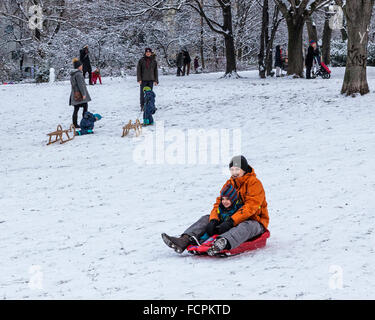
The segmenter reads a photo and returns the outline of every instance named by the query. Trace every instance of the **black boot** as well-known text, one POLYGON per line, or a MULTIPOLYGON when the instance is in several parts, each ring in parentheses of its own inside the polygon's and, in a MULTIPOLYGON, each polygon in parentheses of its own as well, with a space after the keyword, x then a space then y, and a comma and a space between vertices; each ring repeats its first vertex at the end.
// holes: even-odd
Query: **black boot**
POLYGON ((178 238, 169 236, 167 234, 163 233, 162 236, 162 238, 166 245, 174 249, 176 252, 181 254, 189 245, 193 243, 190 237, 190 236, 185 234, 178 238))

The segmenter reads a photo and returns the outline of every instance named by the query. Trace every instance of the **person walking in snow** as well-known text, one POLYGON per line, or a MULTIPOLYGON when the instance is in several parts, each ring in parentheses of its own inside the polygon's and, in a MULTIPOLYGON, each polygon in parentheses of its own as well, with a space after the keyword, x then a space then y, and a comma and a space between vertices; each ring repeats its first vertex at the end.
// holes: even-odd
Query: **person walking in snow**
POLYGON ((178 54, 176 60, 177 72, 177 76, 181 76, 183 64, 184 57, 182 49, 178 54))
POLYGON ((188 51, 185 49, 183 52, 183 70, 182 75, 185 76, 185 73, 188 77, 190 73, 191 62, 191 58, 188 51))
POLYGON ((199 58, 197 55, 194 60, 194 70, 196 74, 198 74, 199 62, 199 58))
POLYGON ((220 234, 207 253, 212 256, 223 250, 228 250, 236 248, 242 243, 265 232, 269 223, 269 219, 266 199, 264 190, 261 182, 257 178, 253 168, 248 163, 244 156, 234 156, 229 165, 231 177, 225 184, 221 190, 221 196, 217 198, 210 215, 205 215, 192 225, 179 237, 172 237, 164 233, 162 237, 165 244, 174 249, 176 252, 181 253, 191 244, 197 244, 206 233, 210 236, 216 234, 220 234), (243 204, 230 214, 223 220, 220 215, 224 197, 232 198, 232 203, 237 203, 236 199, 240 199, 243 204))
POLYGON ((276 77, 280 77, 281 75, 281 70, 283 66, 283 63, 282 50, 279 44, 276 46, 275 59, 276 77))
POLYGON ((151 48, 146 48, 144 56, 139 60, 137 67, 137 80, 140 86, 140 102, 141 110, 144 111, 144 94, 143 90, 146 86, 152 89, 154 85, 158 85, 159 81, 158 76, 158 71, 157 62, 154 54, 153 53, 151 48))
POLYGON ((311 79, 311 71, 315 62, 316 63, 320 66, 321 61, 320 56, 320 52, 316 42, 317 41, 311 40, 308 49, 305 61, 306 71, 306 79, 311 79))
POLYGON ((92 69, 90 60, 89 53, 88 45, 85 45, 80 51, 80 60, 83 65, 83 74, 84 78, 86 77, 86 73, 88 73, 89 77, 89 85, 92 85, 92 69))
POLYGON ((81 128, 80 127, 77 122, 78 118, 78 113, 80 108, 83 108, 83 112, 82 117, 88 110, 88 102, 92 101, 88 92, 85 81, 82 71, 83 71, 83 67, 82 62, 75 58, 73 60, 73 64, 74 70, 71 71, 71 75, 70 79, 71 85, 71 92, 69 101, 69 105, 74 106, 74 110, 72 118, 73 125, 77 128, 81 128))

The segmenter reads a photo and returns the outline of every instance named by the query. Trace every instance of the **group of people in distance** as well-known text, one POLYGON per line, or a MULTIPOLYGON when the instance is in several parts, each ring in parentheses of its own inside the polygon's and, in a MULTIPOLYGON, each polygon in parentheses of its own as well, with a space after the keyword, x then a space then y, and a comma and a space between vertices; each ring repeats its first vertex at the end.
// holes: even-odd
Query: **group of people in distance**
MULTIPOLYGON (((310 40, 309 45, 305 59, 306 75, 306 79, 312 79, 312 70, 315 63, 319 68, 321 64, 321 60, 320 53, 316 40, 310 40)), ((288 56, 283 51, 280 45, 277 45, 275 51, 275 59, 276 77, 282 76, 282 71, 287 71, 288 65, 288 56)))
MULTIPOLYGON (((93 72, 91 66, 88 47, 87 45, 80 50, 80 59, 76 58, 73 59, 73 69, 70 74, 71 90, 69 101, 69 105, 74 107, 72 118, 72 122, 76 129, 81 129, 76 131, 77 135, 93 134, 94 123, 102 118, 99 114, 93 114, 88 111, 88 104, 91 100, 85 81, 87 72, 89 76, 89 85, 95 85, 98 79, 101 85, 102 83, 100 72, 98 68, 93 72), (78 114, 81 107, 83 111, 81 123, 78 125, 78 114)), ((140 100, 141 110, 144 112, 143 117, 143 125, 145 126, 154 124, 152 115, 156 112, 155 101, 155 94, 153 91, 153 86, 158 84, 158 69, 156 60, 151 48, 146 48, 144 56, 139 60, 137 68, 137 80, 140 86, 140 100)))
MULTIPOLYGON (((71 71, 71 93, 69 102, 74 108, 72 119, 73 125, 79 129, 83 123, 78 124, 78 114, 80 109, 83 108, 82 119, 91 118, 85 115, 88 111, 88 103, 91 99, 85 83, 86 73, 89 77, 89 85, 95 85, 99 79, 100 85, 102 82, 100 71, 97 67, 92 73, 88 44, 80 50, 80 59, 75 58, 73 61, 74 70, 71 71)), ((143 126, 154 125, 153 115, 156 112, 155 101, 156 96, 153 90, 154 86, 157 86, 159 82, 157 60, 156 62, 155 54, 151 48, 146 48, 143 57, 138 61, 137 68, 137 81, 140 86, 140 107, 143 114, 143 126)), ((190 71, 191 58, 187 50, 183 49, 179 52, 177 62, 178 70, 177 75, 189 75, 190 71)), ((77 134, 82 134, 93 133, 93 126, 90 130, 82 129, 77 134)), ((194 68, 197 72, 199 65, 198 56, 194 61, 194 68)))
MULTIPOLYGON (((231 177, 224 185, 214 205, 210 215, 205 215, 192 225, 179 237, 170 236, 164 233, 162 237, 165 243, 180 254, 191 244, 199 244, 214 235, 219 235, 210 248, 207 254, 214 255, 223 250, 236 248, 242 243, 265 232, 269 222, 267 204, 263 187, 261 183, 257 178, 253 169, 248 163, 244 156, 235 156, 229 164, 231 177)), ((88 111, 88 104, 91 100, 85 81, 85 73, 90 72, 90 68, 87 45, 81 52, 81 59, 73 59, 73 69, 71 73, 71 91, 69 104, 74 106, 73 119, 73 124, 78 130, 77 135, 93 134, 94 123, 102 118, 99 114, 93 114, 88 111), (83 108, 83 117, 79 126, 77 120, 79 109, 83 108)), ((140 105, 143 112, 144 125, 152 125, 155 111, 155 94, 152 89, 159 83, 157 63, 152 48, 146 48, 143 56, 139 61, 137 67, 137 80, 140 86, 140 105)), ((88 80, 92 84, 92 77, 88 80)))
MULTIPOLYGON (((177 74, 177 76, 185 76, 185 75, 189 76, 191 67, 191 62, 192 60, 188 51, 185 47, 179 51, 176 58, 177 74)), ((199 65, 199 59, 197 55, 194 59, 194 63, 193 65, 195 73, 198 73, 199 65)))

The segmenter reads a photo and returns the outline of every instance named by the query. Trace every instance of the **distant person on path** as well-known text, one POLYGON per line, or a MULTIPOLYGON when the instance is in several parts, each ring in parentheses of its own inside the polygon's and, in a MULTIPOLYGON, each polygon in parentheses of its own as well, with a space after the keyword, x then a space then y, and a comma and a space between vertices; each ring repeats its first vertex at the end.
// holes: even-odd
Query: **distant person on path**
POLYGON ((183 74, 182 74, 184 77, 186 73, 187 77, 190 73, 191 59, 191 58, 188 51, 185 49, 183 53, 184 54, 183 67, 183 74))
POLYGON ((306 79, 311 79, 311 72, 315 59, 315 61, 320 67, 320 54, 317 44, 314 40, 311 40, 309 45, 308 50, 305 61, 306 69, 306 79))
POLYGON ((152 90, 154 85, 158 85, 159 82, 158 77, 158 71, 157 62, 154 54, 153 53, 151 48, 146 48, 144 56, 139 60, 137 68, 137 80, 140 86, 140 102, 141 110, 144 111, 144 93, 143 91, 144 87, 150 87, 152 90))
POLYGON ((284 57, 283 63, 283 67, 282 70, 286 72, 288 71, 288 51, 286 50, 284 57))
POLYGON ((89 54, 88 44, 80 50, 80 60, 83 65, 83 74, 84 78, 86 77, 86 73, 90 74, 89 75, 89 85, 92 85, 92 69, 89 54))
POLYGON ((199 59, 197 55, 194 60, 194 69, 196 74, 198 73, 199 63, 199 59))
POLYGON ((177 56, 176 60, 177 72, 177 76, 181 76, 183 64, 184 62, 184 55, 182 51, 180 51, 177 56))
POLYGON ((74 106, 74 110, 72 118, 73 125, 77 128, 81 128, 80 127, 77 122, 78 118, 78 113, 80 108, 83 108, 83 112, 82 117, 88 110, 88 102, 92 101, 88 92, 85 81, 82 71, 83 71, 83 67, 82 62, 75 58, 73 60, 73 64, 74 70, 71 71, 71 75, 70 79, 71 85, 71 92, 70 96, 69 105, 74 106))
POLYGON ((283 61, 282 50, 279 44, 276 46, 275 59, 276 77, 280 77, 281 76, 281 72, 283 65, 283 61))

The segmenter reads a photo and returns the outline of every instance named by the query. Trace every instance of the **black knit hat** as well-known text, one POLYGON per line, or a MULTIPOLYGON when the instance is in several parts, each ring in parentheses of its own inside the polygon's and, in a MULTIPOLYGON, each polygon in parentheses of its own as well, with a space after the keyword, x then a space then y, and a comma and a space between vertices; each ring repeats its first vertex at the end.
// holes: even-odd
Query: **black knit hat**
POLYGON ((80 60, 78 58, 74 58, 73 61, 73 63, 74 69, 78 69, 82 64, 80 60))
POLYGON ((231 161, 229 165, 229 168, 234 167, 232 166, 240 168, 246 172, 252 172, 252 168, 248 165, 247 159, 243 156, 242 155, 240 156, 234 156, 231 161))
POLYGON ((147 52, 151 52, 152 54, 152 49, 148 47, 149 48, 145 48, 145 54, 147 52))

